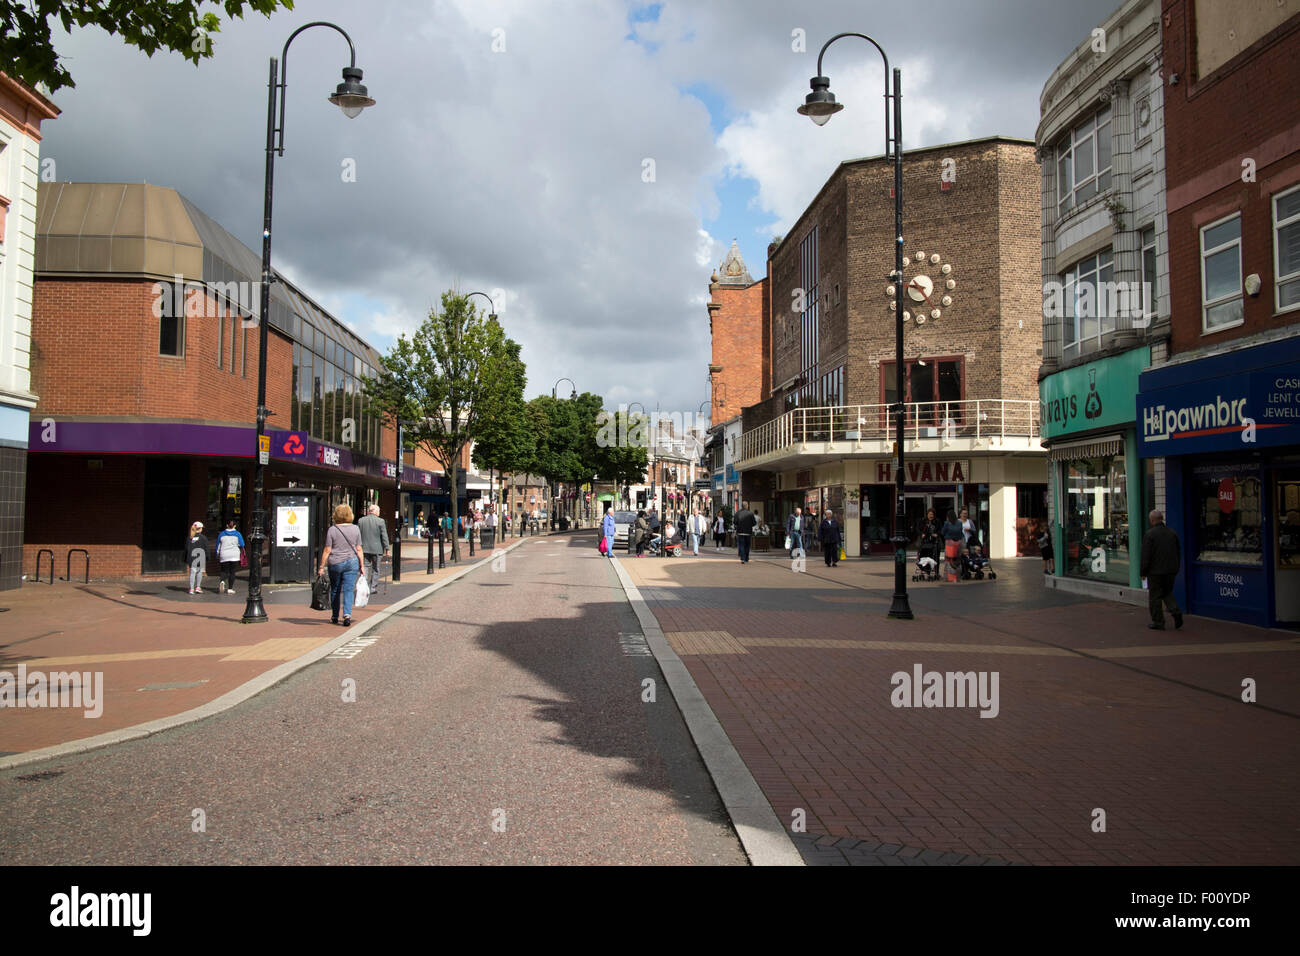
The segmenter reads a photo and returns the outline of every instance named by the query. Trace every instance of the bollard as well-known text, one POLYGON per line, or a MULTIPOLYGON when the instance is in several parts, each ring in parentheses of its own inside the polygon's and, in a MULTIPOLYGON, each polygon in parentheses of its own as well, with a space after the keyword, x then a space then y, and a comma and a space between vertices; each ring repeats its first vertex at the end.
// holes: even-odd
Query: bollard
POLYGON ((471 525, 467 536, 469 547, 469 555, 471 558, 475 556, 474 539, 474 530, 472 524, 471 525))
POLYGON ((435 569, 433 553, 433 538, 431 535, 427 540, 427 548, 426 573, 434 573, 435 569))
POLYGON ((438 547, 439 561, 438 568, 446 568, 446 562, 444 550, 444 543, 443 530, 440 525, 438 536, 438 547))

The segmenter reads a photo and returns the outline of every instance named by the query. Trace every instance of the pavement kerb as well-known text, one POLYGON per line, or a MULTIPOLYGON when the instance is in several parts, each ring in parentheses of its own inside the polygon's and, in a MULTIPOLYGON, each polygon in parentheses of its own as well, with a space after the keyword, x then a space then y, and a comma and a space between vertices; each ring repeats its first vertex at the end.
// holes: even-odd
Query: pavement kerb
POLYGON ((682 661, 669 644, 657 620, 618 559, 614 558, 612 563, 646 638, 731 819, 737 834, 752 864, 758 866, 803 866, 804 860, 682 661))
MULTIPOLYGON (((336 649, 361 636, 399 611, 476 569, 484 562, 477 562, 461 568, 346 630, 337 638, 293 660, 282 663, 207 703, 182 713, 87 738, 0 758, 0 771, 29 764, 78 754, 146 737, 207 718, 226 711, 287 679, 295 673, 333 653, 336 649)), ((527 537, 501 550, 506 553, 527 542, 527 537)))

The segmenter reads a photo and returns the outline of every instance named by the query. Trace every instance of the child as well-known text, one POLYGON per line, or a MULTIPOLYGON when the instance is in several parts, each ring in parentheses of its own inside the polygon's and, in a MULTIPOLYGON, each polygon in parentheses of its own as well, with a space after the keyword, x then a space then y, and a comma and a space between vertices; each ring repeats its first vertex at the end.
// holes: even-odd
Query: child
POLYGON ((189 594, 202 593, 201 583, 206 569, 206 560, 209 549, 209 543, 206 537, 202 534, 203 524, 196 521, 191 525, 189 537, 186 544, 185 559, 190 568, 189 575, 189 594))
POLYGON ((1054 554, 1050 530, 1045 530, 1037 539, 1043 563, 1043 574, 1054 574, 1054 554))

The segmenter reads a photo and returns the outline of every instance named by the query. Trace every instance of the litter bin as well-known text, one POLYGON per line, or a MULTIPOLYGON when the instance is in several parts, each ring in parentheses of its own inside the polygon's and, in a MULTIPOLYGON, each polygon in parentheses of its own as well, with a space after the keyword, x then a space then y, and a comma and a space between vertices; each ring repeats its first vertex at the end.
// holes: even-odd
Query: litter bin
POLYGON ((494 549, 495 545, 495 529, 485 527, 480 530, 480 549, 485 551, 494 549))

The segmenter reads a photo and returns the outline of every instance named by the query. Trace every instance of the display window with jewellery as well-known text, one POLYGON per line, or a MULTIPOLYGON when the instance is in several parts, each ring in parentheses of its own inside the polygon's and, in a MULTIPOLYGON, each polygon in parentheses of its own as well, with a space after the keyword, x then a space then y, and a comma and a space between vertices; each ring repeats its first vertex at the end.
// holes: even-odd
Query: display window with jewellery
POLYGON ((1263 505, 1259 464, 1242 463, 1208 470, 1195 475, 1191 497, 1193 510, 1199 515, 1195 555, 1198 562, 1236 565, 1259 566, 1263 564, 1263 505))
POLYGON ((1130 581, 1130 526, 1125 452, 1121 449, 1117 454, 1075 459, 1062 463, 1065 495, 1064 522, 1066 557, 1064 569, 1067 576, 1123 583, 1130 581))

